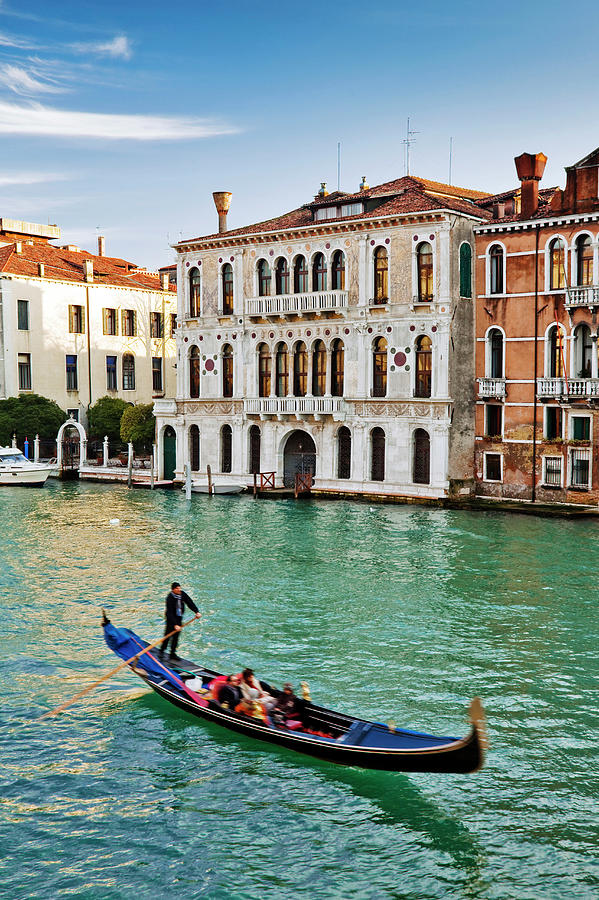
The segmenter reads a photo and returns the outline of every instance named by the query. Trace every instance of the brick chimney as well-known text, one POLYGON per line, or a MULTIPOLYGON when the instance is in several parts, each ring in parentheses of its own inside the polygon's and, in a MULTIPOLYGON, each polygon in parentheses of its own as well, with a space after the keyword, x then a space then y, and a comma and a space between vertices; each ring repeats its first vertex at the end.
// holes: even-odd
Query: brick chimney
POLYGON ((546 156, 542 153, 533 154, 524 153, 514 159, 519 179, 521 183, 521 217, 526 219, 534 215, 538 209, 538 184, 543 174, 547 160, 546 156))
POLYGON ((167 273, 160 273, 161 287, 163 291, 168 291, 169 289, 169 274, 167 273))
POLYGON ((104 257, 106 255, 105 250, 105 237, 102 235, 98 235, 98 251, 97 255, 100 257, 104 257))
POLYGON ((227 216, 230 206, 232 198, 232 192, 223 191, 221 192, 213 192, 213 197, 219 218, 219 233, 223 233, 227 231, 227 216))
POLYGON ((45 276, 45 264, 40 262, 38 264, 38 274, 41 279, 45 276))
POLYGON ((16 243, 15 241, 15 253, 20 254, 22 254, 22 243, 21 241, 17 241, 16 243))
POLYGON ((93 267, 93 261, 88 259, 84 260, 84 278, 86 282, 93 282, 94 278, 93 267))

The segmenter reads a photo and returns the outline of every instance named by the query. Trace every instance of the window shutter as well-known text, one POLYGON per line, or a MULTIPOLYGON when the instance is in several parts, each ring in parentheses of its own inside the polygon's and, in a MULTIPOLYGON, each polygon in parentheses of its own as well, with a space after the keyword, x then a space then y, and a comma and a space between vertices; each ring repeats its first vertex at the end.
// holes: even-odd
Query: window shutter
POLYGON ((472 261, 472 253, 470 244, 465 243, 460 246, 460 297, 472 298, 472 279, 471 275, 472 261))
POLYGON ((85 333, 85 329, 86 325, 85 320, 85 309, 82 305, 80 308, 81 314, 81 333, 85 333))
POLYGON ((69 332, 73 334, 74 328, 74 310, 72 305, 69 305, 69 332))

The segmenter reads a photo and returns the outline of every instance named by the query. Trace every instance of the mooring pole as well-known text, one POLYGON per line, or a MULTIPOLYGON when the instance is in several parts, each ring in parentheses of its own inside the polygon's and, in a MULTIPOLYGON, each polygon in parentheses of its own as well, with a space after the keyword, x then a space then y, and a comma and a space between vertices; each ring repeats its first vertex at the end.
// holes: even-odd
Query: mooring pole
POLYGON ((191 500, 191 468, 189 464, 185 464, 184 468, 185 472, 185 495, 187 500, 191 500))
POLYGON ((213 486, 212 479, 211 466, 207 464, 207 468, 208 490, 208 495, 212 497, 213 491, 213 486))
POLYGON ((154 450, 152 446, 151 457, 151 461, 150 484, 150 490, 154 490, 154 450))

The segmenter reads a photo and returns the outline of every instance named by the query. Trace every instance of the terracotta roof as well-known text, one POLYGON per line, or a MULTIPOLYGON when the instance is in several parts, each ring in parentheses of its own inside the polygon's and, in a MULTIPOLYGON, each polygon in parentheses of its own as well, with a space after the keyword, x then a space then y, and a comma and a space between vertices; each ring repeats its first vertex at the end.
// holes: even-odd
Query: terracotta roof
POLYGON ((410 176, 398 179, 352 194, 337 192, 310 202, 283 215, 222 233, 215 233, 179 242, 179 246, 198 241, 221 239, 251 234, 284 231, 314 224, 322 226, 343 222, 396 214, 405 214, 447 209, 485 219, 491 215, 488 211, 475 204, 474 200, 485 196, 482 192, 474 191, 410 176), (314 222, 313 210, 332 204, 336 200, 345 203, 374 198, 386 199, 374 209, 349 216, 314 222))
POLYGON ((538 210, 532 215, 524 217, 521 212, 508 214, 500 217, 493 217, 492 208, 494 204, 503 202, 511 199, 520 192, 520 186, 509 191, 487 197, 483 201, 479 201, 478 205, 487 208, 490 215, 489 223, 509 223, 519 221, 524 219, 528 221, 533 219, 552 218, 557 214, 550 206, 550 202, 557 188, 555 187, 539 189, 538 201, 538 210))
POLYGON ((39 243, 30 244, 22 242, 20 254, 16 252, 16 242, 0 248, 0 273, 85 283, 85 260, 91 260, 93 264, 94 283, 122 287, 161 291, 161 283, 159 278, 148 273, 136 271, 126 274, 120 266, 115 266, 112 258, 96 256, 85 251, 70 251, 47 244, 39 243), (44 265, 44 275, 40 277, 39 264, 44 265))

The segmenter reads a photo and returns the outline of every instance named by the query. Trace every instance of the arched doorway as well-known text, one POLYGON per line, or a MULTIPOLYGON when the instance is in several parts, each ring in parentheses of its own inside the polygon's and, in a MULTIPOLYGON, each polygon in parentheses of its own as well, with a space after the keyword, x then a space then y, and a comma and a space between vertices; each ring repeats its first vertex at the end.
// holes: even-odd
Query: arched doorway
POLYGON ((310 435, 303 430, 296 430, 290 434, 285 445, 284 454, 284 487, 294 487, 296 475, 309 473, 314 477, 316 470, 316 446, 310 435))
POLYGON ((78 478, 79 466, 84 463, 87 457, 87 435, 82 425, 71 417, 60 426, 56 439, 57 449, 57 463, 62 478, 78 478))
POLYGON ((167 426, 164 431, 163 438, 163 476, 165 480, 173 480, 176 467, 176 435, 174 430, 171 426, 167 426))
POLYGON ((249 432, 250 446, 250 474, 260 473, 261 469, 261 435, 260 428, 256 425, 252 425, 249 432))
POLYGON ((414 433, 413 482, 419 484, 430 484, 430 436, 426 430, 419 428, 414 433))

